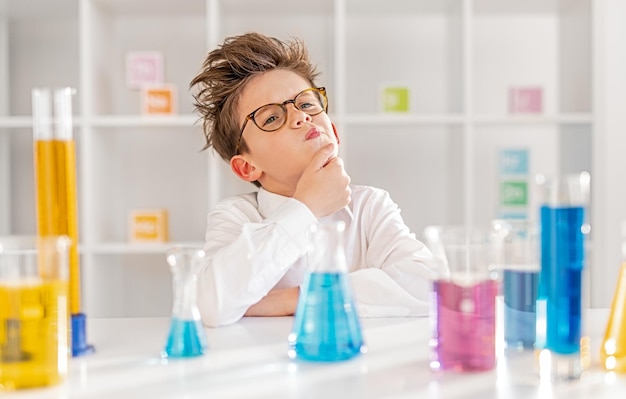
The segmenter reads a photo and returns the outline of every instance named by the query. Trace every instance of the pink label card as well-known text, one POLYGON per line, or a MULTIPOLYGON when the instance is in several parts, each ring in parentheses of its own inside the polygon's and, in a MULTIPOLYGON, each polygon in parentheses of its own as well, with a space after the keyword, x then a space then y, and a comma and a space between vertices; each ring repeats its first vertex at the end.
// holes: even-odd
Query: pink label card
POLYGON ((164 80, 164 68, 163 53, 155 51, 139 51, 137 52, 128 52, 126 56, 126 75, 127 87, 130 89, 139 89, 142 85, 162 84, 164 80))
POLYGON ((514 113, 541 113, 543 110, 543 89, 540 87, 513 87, 509 89, 509 112, 514 113))

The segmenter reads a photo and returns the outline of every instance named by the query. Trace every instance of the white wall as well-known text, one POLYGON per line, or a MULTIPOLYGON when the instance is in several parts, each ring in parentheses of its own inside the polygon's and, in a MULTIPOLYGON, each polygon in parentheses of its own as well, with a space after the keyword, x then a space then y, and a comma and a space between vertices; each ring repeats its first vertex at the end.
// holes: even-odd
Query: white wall
POLYGON ((622 256, 620 252, 622 240, 620 224, 626 217, 626 47, 623 42, 626 37, 626 3, 622 0, 600 0, 595 2, 594 9, 595 18, 594 45, 595 50, 594 93, 596 109, 596 126, 593 141, 593 168, 595 179, 592 175, 592 208, 594 224, 592 228, 593 246, 593 267, 598 269, 591 274, 592 306, 608 307, 614 292, 619 266, 622 262, 622 256))

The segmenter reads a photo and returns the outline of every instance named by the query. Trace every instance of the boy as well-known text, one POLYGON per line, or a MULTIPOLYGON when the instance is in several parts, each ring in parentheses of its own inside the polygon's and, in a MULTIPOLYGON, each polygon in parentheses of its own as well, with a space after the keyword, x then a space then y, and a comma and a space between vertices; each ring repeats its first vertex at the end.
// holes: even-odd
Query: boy
POLYGON ((207 149, 212 146, 238 177, 259 187, 257 192, 224 199, 208 216, 205 250, 209 261, 198 277, 198 303, 204 324, 214 326, 234 323, 244 316, 285 316, 294 314, 306 266, 307 235, 310 225, 322 220, 339 220, 345 222, 346 255, 357 307, 361 316, 419 316, 427 314, 429 285, 432 256, 422 243, 416 240, 402 220, 399 209, 385 191, 370 187, 352 185, 338 154, 339 136, 327 113, 328 102, 325 89, 315 86, 316 71, 301 40, 286 42, 254 33, 227 38, 220 47, 209 53, 200 73, 192 80, 196 108, 202 117, 207 149))

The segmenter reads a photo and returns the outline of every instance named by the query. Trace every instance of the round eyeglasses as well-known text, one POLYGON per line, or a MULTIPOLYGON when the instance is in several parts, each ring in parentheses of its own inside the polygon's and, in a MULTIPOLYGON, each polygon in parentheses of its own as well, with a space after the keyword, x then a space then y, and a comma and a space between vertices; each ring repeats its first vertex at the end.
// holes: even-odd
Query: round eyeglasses
POLYGON ((282 103, 274 103, 261 106, 246 116, 240 132, 236 148, 236 154, 239 154, 239 148, 245 127, 249 120, 252 120, 255 125, 260 129, 267 132, 275 131, 284 126, 287 120, 287 104, 293 104, 295 108, 311 116, 317 115, 327 111, 328 105, 326 90, 324 87, 317 88, 313 87, 304 90, 297 94, 293 99, 287 100, 282 103))

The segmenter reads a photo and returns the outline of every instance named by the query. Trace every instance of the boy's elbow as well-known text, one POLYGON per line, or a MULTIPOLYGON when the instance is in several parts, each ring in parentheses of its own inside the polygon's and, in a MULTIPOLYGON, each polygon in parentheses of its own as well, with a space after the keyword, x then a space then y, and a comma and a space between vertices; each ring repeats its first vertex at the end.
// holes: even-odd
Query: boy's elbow
POLYGON ((198 306, 202 322, 204 326, 212 328, 233 324, 241 319, 245 313, 245 309, 241 310, 233 309, 228 309, 221 305, 216 298, 208 298, 200 296, 200 300, 198 306))

